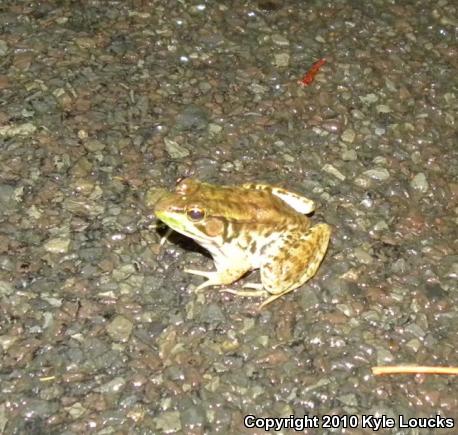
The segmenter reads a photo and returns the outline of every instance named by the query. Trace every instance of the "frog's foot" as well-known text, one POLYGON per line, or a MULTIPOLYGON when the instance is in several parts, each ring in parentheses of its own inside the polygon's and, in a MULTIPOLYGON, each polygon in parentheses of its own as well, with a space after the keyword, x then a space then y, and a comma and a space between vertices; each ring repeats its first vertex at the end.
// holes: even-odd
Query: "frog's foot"
POLYGON ((204 277, 208 279, 198 286, 195 290, 195 292, 199 292, 203 289, 211 286, 231 284, 241 277, 242 275, 246 273, 246 270, 234 270, 234 269, 219 271, 203 271, 191 269, 185 269, 184 272, 204 277))
POLYGON ((251 288, 254 290, 237 290, 228 288, 219 290, 222 292, 230 293, 238 296, 247 297, 261 297, 265 298, 263 302, 258 306, 258 310, 262 309, 269 304, 286 293, 290 291, 290 290, 284 292, 279 294, 272 295, 268 291, 263 289, 263 285, 259 283, 247 283, 242 286, 245 288, 251 288))
POLYGON ((207 280, 202 283, 198 286, 196 287, 195 292, 199 292, 204 289, 211 286, 220 284, 220 281, 218 272, 205 271, 190 269, 185 269, 184 272, 200 276, 207 278, 207 280))
POLYGON ((254 290, 241 290, 227 289, 223 289, 220 291, 234 294, 239 296, 252 297, 263 297, 264 301, 259 305, 258 309, 260 310, 278 298, 282 296, 293 289, 289 289, 279 294, 272 294, 265 290, 262 283, 252 283, 248 282, 243 285, 243 288, 248 288, 254 290))
POLYGON ((252 283, 248 282, 241 287, 251 289, 253 290, 237 290, 228 288, 226 289, 222 289, 221 292, 231 293, 238 296, 247 297, 261 297, 266 298, 264 302, 260 304, 259 309, 263 308, 266 305, 282 295, 283 293, 279 295, 271 295, 268 291, 264 289, 263 283, 252 283))
POLYGON ((249 282, 243 284, 242 287, 243 288, 253 289, 251 290, 241 290, 226 288, 221 290, 221 292, 225 292, 244 297, 265 297, 270 294, 264 289, 263 283, 257 283, 249 282))
POLYGON ((243 285, 244 288, 248 288, 257 289, 257 295, 255 296, 262 296, 265 298, 263 302, 259 304, 258 309, 259 310, 263 309, 264 307, 291 290, 289 289, 279 294, 272 294, 267 291, 268 290, 263 290, 264 288, 262 283, 247 283, 243 285))

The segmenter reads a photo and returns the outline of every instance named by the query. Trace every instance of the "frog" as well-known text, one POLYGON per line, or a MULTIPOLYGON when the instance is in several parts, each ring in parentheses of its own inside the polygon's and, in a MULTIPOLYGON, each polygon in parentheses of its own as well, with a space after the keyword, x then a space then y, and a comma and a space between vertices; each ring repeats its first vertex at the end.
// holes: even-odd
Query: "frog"
POLYGON ((208 271, 185 269, 186 273, 203 277, 207 279, 195 288, 197 292, 212 286, 227 286, 242 278, 250 271, 260 269, 260 282, 246 282, 241 289, 225 288, 221 290, 238 296, 255 297, 261 298, 260 309, 303 285, 315 275, 327 252, 332 228, 327 223, 319 223, 312 225, 308 216, 315 210, 314 201, 279 186, 259 183, 248 183, 233 186, 212 184, 193 178, 185 178, 176 185, 175 192, 168 193, 157 202, 154 207, 155 216, 173 230, 192 239, 209 252, 213 259, 216 270, 208 271))

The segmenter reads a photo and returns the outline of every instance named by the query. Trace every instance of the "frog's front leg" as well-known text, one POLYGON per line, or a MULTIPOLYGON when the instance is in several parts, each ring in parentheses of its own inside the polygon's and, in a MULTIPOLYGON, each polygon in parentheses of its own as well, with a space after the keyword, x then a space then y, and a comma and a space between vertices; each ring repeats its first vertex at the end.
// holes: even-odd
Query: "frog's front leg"
POLYGON ((215 261, 217 271, 203 271, 192 269, 185 269, 184 272, 204 277, 208 279, 195 289, 196 293, 205 288, 216 285, 224 285, 231 284, 236 281, 249 271, 251 265, 246 261, 238 261, 237 267, 229 263, 231 262, 226 260, 224 261, 215 261))
POLYGON ((261 280, 264 287, 270 295, 261 304, 259 308, 261 309, 278 298, 302 285, 315 275, 326 253, 330 237, 331 230, 329 225, 325 224, 318 224, 309 229, 306 233, 297 238, 284 237, 281 241, 277 241, 270 249, 272 253, 266 252, 266 262, 261 268, 261 280))

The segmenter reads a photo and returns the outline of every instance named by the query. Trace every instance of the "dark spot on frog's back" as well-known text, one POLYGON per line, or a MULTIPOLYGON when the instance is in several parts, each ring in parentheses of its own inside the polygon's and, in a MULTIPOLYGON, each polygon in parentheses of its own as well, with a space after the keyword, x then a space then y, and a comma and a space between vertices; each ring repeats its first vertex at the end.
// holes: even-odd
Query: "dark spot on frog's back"
POLYGON ((222 238, 224 243, 230 242, 232 240, 234 232, 233 224, 226 222, 223 228, 222 233, 222 238))
POLYGON ((257 252, 258 246, 257 242, 253 240, 249 245, 249 249, 250 253, 255 254, 253 253, 257 252))
POLYGON ((263 270, 268 273, 272 273, 273 268, 272 267, 272 262, 268 262, 263 265, 263 270))
POLYGON ((290 272, 286 274, 283 277, 283 281, 290 282, 293 277, 291 273, 290 272))

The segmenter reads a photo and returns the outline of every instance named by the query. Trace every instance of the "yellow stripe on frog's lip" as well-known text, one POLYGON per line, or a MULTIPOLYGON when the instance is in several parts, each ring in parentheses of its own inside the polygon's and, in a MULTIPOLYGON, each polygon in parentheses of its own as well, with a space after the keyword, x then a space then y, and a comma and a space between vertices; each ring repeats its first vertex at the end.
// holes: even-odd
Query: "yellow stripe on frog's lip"
POLYGON ((173 229, 178 230, 185 229, 180 221, 181 220, 176 219, 169 214, 165 212, 161 211, 156 211, 155 213, 157 218, 164 222, 165 223, 173 229))

